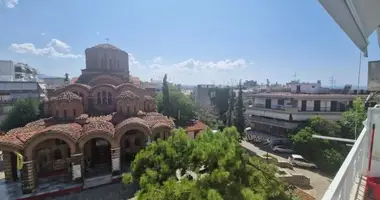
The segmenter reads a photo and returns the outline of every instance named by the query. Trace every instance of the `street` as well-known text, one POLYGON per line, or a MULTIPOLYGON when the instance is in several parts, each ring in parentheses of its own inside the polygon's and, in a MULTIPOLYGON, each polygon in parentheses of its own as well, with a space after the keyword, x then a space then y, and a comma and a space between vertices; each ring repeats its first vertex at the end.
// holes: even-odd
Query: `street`
MULTIPOLYGON (((309 190, 303 190, 310 194, 316 197, 317 200, 321 200, 323 196, 326 191, 332 180, 328 177, 321 174, 316 171, 316 172, 305 169, 294 167, 294 171, 298 173, 300 173, 310 178, 310 183, 313 188, 309 190)), ((260 156, 267 154, 267 152, 262 150, 250 143, 242 140, 241 145, 248 150, 253 152, 260 156)), ((280 161, 286 161, 287 159, 272 153, 268 153, 280 161)))

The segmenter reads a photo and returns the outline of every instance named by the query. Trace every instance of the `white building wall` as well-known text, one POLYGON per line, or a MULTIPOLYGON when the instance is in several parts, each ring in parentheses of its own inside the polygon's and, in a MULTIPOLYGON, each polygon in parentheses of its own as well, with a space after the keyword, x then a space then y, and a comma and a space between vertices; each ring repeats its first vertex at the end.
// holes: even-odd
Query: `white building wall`
POLYGON ((12 81, 15 75, 14 65, 12 61, 8 60, 0 60, 0 81, 12 81))

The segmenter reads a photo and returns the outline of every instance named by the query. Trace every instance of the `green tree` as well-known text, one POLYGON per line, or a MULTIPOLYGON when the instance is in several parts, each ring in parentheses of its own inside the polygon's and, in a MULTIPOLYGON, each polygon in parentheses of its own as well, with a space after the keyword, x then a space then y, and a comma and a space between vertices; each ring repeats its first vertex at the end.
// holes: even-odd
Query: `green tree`
POLYGON ((264 200, 291 200, 287 186, 278 179, 275 175, 277 170, 275 166, 266 164, 256 157, 251 157, 240 145, 238 140, 240 136, 235 127, 231 128, 227 128, 222 132, 215 134, 208 130, 204 132, 194 140, 190 139, 182 129, 174 131, 172 136, 166 141, 160 140, 152 143, 137 154, 132 164, 132 172, 133 181, 137 181, 141 188, 137 193, 137 199, 142 200, 154 199, 157 200, 171 200, 206 199, 210 200, 223 199, 229 200, 242 199, 253 200, 251 199, 264 200), (182 176, 186 172, 193 175, 190 176, 182 176))
POLYGON ((338 137, 341 133, 341 126, 337 122, 333 121, 327 120, 319 116, 315 116, 309 120, 307 126, 299 131, 294 135, 290 136, 293 143, 293 147, 296 152, 301 152, 303 156, 304 156, 314 162, 318 167, 318 168, 327 173, 334 174, 338 170, 342 163, 347 152, 348 148, 345 144, 337 141, 325 140, 311 137, 314 135, 320 135, 334 137, 338 137))
POLYGON ((34 121, 38 119, 40 114, 40 108, 39 110, 40 103, 38 100, 29 98, 27 99, 20 99, 15 102, 12 106, 12 108, 8 114, 5 117, 0 126, 2 131, 7 131, 14 128, 21 127, 25 125, 30 122, 34 121))
POLYGON ((244 114, 245 112, 245 108, 243 102, 243 97, 242 84, 240 80, 239 84, 238 88, 239 88, 237 99, 235 104, 234 115, 234 125, 237 129, 240 134, 241 134, 241 138, 244 138, 244 130, 246 125, 245 124, 245 118, 244 114))
POLYGON ((353 106, 347 111, 342 114, 342 118, 340 121, 340 123, 342 127, 341 137, 352 139, 353 139, 358 136, 363 128, 363 121, 367 118, 367 114, 363 100, 359 97, 357 97, 353 102, 353 106))
POLYGON ((198 119, 213 129, 218 129, 219 126, 223 124, 224 123, 220 120, 219 119, 218 115, 216 112, 214 107, 201 106, 197 106, 196 111, 196 115, 198 119))
POLYGON ((232 88, 229 92, 230 93, 228 102, 229 106, 227 112, 225 113, 226 117, 226 122, 227 126, 232 126, 233 124, 233 120, 235 100, 235 94, 232 88))
POLYGON ((186 95, 183 93, 177 88, 171 85, 168 85, 168 92, 163 92, 156 95, 156 100, 158 111, 162 113, 166 116, 172 117, 176 120, 176 124, 180 126, 185 126, 189 120, 194 119, 196 116, 196 106, 194 102, 190 97, 191 96, 186 95), (169 99, 169 104, 171 107, 165 111, 165 101, 167 101, 165 95, 165 93, 170 93, 169 99))
POLYGON ((165 116, 170 116, 171 107, 170 100, 169 88, 167 80, 167 75, 166 73, 163 79, 163 85, 162 89, 163 99, 162 101, 163 103, 162 107, 163 105, 162 111, 165 116))

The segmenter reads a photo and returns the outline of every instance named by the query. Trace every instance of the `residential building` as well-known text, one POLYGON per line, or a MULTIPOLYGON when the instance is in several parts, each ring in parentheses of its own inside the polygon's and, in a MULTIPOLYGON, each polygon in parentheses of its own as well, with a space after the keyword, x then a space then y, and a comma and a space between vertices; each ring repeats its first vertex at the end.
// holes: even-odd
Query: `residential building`
POLYGON ((43 84, 36 82, 14 81, 0 81, 0 122, 3 120, 5 116, 12 108, 13 103, 18 99, 22 99, 31 98, 39 100, 43 100, 46 96, 46 90, 44 90, 43 84))
POLYGON ((202 131, 204 131, 209 127, 201 121, 199 120, 192 120, 189 125, 185 127, 185 130, 190 138, 194 139, 202 131))
POLYGON ((128 54, 114 46, 109 44, 100 44, 85 50, 87 68, 83 70, 76 83, 63 85, 63 87, 56 88, 53 93, 44 103, 44 114, 50 117, 29 123, 23 127, 11 130, 0 137, 0 151, 3 151, 5 179, 11 182, 19 182, 21 187, 13 189, 22 190, 23 194, 43 191, 47 185, 59 188, 63 185, 67 186, 68 182, 72 183, 78 190, 108 183, 119 177, 120 173, 128 167, 135 154, 146 145, 151 138, 167 139, 174 125, 171 119, 156 112, 156 103, 153 97, 154 92, 133 85, 130 80, 128 54), (14 152, 18 152, 23 155, 22 177, 18 176, 16 165, 16 156, 14 152))
POLYGON ((194 89, 193 96, 194 94, 194 99, 197 104, 203 106, 211 106, 212 104, 212 103, 211 99, 216 96, 214 95, 217 94, 213 90, 218 87, 217 86, 210 84, 212 85, 208 85, 200 84, 202 85, 197 85, 194 89))
POLYGON ((13 61, 9 60, 0 60, 0 81, 13 81, 13 80, 15 77, 15 72, 14 65, 13 61))
MULTIPOLYGON (((301 83, 288 86, 291 88, 290 92, 263 92, 249 95, 252 97, 252 104, 247 106, 246 113, 247 118, 253 130, 275 134, 285 135, 298 127, 298 125, 305 122, 313 116, 318 115, 326 119, 336 121, 340 119, 342 112, 346 111, 352 104, 354 99, 358 96, 350 91, 343 93, 327 93, 329 90, 320 86, 320 83, 301 83)), ((364 99, 367 95, 359 95, 364 99)))

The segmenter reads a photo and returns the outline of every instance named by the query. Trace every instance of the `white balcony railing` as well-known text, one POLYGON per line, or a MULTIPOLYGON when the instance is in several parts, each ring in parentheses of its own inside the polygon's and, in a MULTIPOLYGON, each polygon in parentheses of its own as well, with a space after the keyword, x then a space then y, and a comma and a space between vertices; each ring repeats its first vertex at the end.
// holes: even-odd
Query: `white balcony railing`
POLYGON ((368 148, 370 136, 365 120, 364 124, 365 126, 350 151, 330 185, 324 195, 322 200, 347 200, 352 199, 351 195, 356 195, 357 190, 359 187, 362 177, 366 171, 368 167, 368 148))

